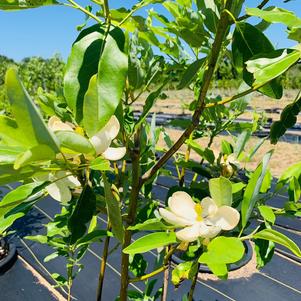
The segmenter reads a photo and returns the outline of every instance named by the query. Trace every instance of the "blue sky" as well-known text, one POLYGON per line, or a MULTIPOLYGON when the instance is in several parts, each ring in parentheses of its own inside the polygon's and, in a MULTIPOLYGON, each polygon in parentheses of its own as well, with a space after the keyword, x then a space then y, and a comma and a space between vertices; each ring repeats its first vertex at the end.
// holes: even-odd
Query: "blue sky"
MULTIPOLYGON (((70 8, 53 6, 29 10, 8 12, 0 11, 0 54, 5 55, 18 61, 25 57, 34 56, 50 57, 56 53, 60 53, 65 60, 67 57, 72 43, 75 39, 78 33, 75 26, 83 23, 83 17, 82 13, 70 8)), ((294 46, 295 43, 286 39, 284 31, 285 27, 281 25, 274 24, 265 32, 277 48, 294 46)), ((295 12, 301 18, 301 0, 293 0, 287 3, 283 3, 283 0, 271 0, 270 4, 282 7, 295 12)), ((132 0, 111 0, 112 7, 118 7, 122 4, 128 6, 136 2, 132 0)), ((252 7, 256 6, 259 0, 247 0, 247 6, 252 7)), ((88 3, 80 1, 83 4, 88 3)))

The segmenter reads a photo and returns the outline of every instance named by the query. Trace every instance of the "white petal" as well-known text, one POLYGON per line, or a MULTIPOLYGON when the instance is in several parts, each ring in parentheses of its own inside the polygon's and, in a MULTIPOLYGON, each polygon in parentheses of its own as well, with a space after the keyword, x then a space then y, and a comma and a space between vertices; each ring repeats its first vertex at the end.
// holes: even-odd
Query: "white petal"
POLYGON ((118 120, 115 115, 113 115, 103 129, 103 131, 105 131, 112 140, 116 138, 119 132, 120 128, 120 124, 118 120))
POLYGON ((202 212, 202 216, 205 217, 211 216, 215 215, 218 209, 218 208, 214 201, 209 197, 205 197, 201 202, 202 212))
POLYGON ((126 148, 125 147, 121 147, 115 148, 109 147, 104 153, 103 151, 103 156, 108 160, 112 161, 116 161, 121 159, 125 156, 126 152, 126 148))
POLYGON ((73 131, 73 127, 68 124, 61 121, 58 117, 54 116, 51 116, 48 122, 48 127, 53 131, 65 130, 66 131, 73 131))
POLYGON ((210 219, 212 223, 216 226, 220 227, 223 230, 231 230, 236 227, 240 219, 240 216, 239 212, 235 209, 229 206, 221 206, 220 208, 219 206, 217 213, 211 218, 210 219))
POLYGON ((66 185, 70 188, 74 189, 74 188, 82 186, 81 185, 81 184, 75 176, 69 176, 63 180, 66 185))
POLYGON ((192 225, 192 222, 176 215, 170 211, 163 208, 159 208, 159 212, 162 218, 167 222, 173 225, 183 226, 192 225))
POLYGON ((61 183, 59 183, 60 181, 51 184, 46 187, 46 189, 51 197, 56 200, 60 202, 68 202, 70 201, 72 196, 70 191, 68 187, 65 185, 61 183))
POLYGON ((202 223, 199 228, 199 236, 205 238, 212 238, 218 235, 221 230, 221 228, 217 226, 208 226, 203 223, 202 223))
POLYGON ((176 237, 180 240, 184 242, 192 242, 196 240, 199 236, 199 227, 198 223, 195 223, 194 225, 187 227, 177 232, 176 233, 176 237))
POLYGON ((112 141, 112 139, 103 131, 101 131, 99 132, 91 138, 90 139, 91 144, 94 146, 95 150, 97 155, 101 154, 106 151, 109 147, 112 141))
POLYGON ((196 203, 194 202, 189 194, 183 191, 178 191, 174 193, 173 193, 171 197, 168 200, 168 204, 171 211, 178 216, 179 216, 192 221, 195 221, 197 217, 197 212, 196 214, 195 207, 196 203))

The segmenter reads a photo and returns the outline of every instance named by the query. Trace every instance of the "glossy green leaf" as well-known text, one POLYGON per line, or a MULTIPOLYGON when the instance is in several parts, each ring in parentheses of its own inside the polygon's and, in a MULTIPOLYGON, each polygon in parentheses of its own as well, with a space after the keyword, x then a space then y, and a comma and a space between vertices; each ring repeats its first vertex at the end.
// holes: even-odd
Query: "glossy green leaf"
POLYGON ((23 134, 21 130, 18 126, 15 120, 12 119, 6 116, 0 116, 0 134, 1 144, 5 144, 7 145, 14 146, 31 147, 32 145, 32 141, 31 141, 29 136, 23 134))
POLYGON ((301 162, 298 162, 288 167, 281 175, 278 181, 276 188, 276 190, 278 190, 286 184, 288 180, 289 180, 293 177, 297 178, 298 180, 301 175, 301 162))
POLYGON ((0 165, 3 164, 13 164, 18 156, 19 154, 24 152, 24 148, 16 146, 11 146, 1 145, 0 143, 0 165))
POLYGON ((296 256, 301 257, 301 252, 299 248, 293 241, 283 234, 279 232, 272 229, 265 229, 257 233, 253 236, 253 238, 258 239, 262 239, 272 241, 279 244, 284 246, 290 250, 290 251, 296 255, 296 256))
POLYGON ((273 123, 270 130, 270 140, 272 144, 276 144, 278 142, 279 138, 285 134, 286 130, 292 127, 296 124, 298 115, 301 111, 301 97, 300 97, 292 103, 286 106, 281 113, 280 118, 280 120, 273 123))
POLYGON ((54 0, 0 0, 0 10, 20 10, 25 9, 36 8, 42 6, 55 5, 60 4, 60 3, 54 0))
POLYGON ((44 184, 40 182, 33 182, 35 183, 31 183, 20 186, 6 194, 0 203, 0 217, 4 216, 7 213, 11 210, 19 205, 24 201, 25 201, 30 197, 38 192, 42 189, 44 188, 44 184))
POLYGON ((243 131, 238 137, 235 144, 234 148, 234 152, 238 158, 241 153, 242 153, 244 149, 246 144, 250 138, 251 136, 251 131, 249 130, 245 130, 247 131, 243 131))
MULTIPOLYGON (((115 111, 120 102, 125 84, 127 75, 128 65, 128 60, 127 56, 119 47, 118 42, 110 34, 107 37, 105 46, 99 62, 98 71, 97 82, 98 104, 98 111, 96 112, 99 119, 97 124, 99 130, 105 126, 115 111)), ((120 35, 119 39, 125 39, 121 29, 115 28, 117 32, 116 36, 120 35)))
POLYGON ((241 209, 242 223, 243 227, 245 227, 247 222, 253 211, 255 205, 258 200, 259 195, 260 191, 266 172, 267 172, 268 164, 273 152, 269 151, 270 152, 266 153, 262 161, 258 166, 252 175, 245 190, 241 209))
POLYGON ((301 26, 301 19, 294 14, 295 13, 281 8, 276 7, 272 7, 272 8, 265 9, 251 8, 246 8, 246 13, 251 16, 254 16, 259 17, 270 23, 280 23, 284 24, 288 27, 301 26))
POLYGON ((9 184, 17 181, 26 180, 32 176, 38 169, 38 168, 30 166, 27 166, 17 170, 15 170, 12 164, 5 164, 0 166, 0 185, 9 184))
POLYGON ((284 49, 286 50, 278 50, 264 54, 259 55, 259 58, 254 58, 254 57, 250 60, 246 62, 246 67, 249 72, 253 74, 255 81, 253 82, 253 86, 260 85, 265 83, 277 77, 282 74, 286 71, 299 60, 301 56, 301 52, 298 50, 290 50, 284 49))
POLYGON ((177 242, 176 236, 174 232, 167 233, 165 232, 157 232, 142 237, 133 242, 133 243, 123 250, 124 253, 132 255, 139 253, 144 253, 156 248, 159 248, 177 242))
POLYGON ((190 85, 190 84, 196 76, 199 71, 204 64, 205 60, 206 59, 200 59, 193 62, 193 63, 188 66, 188 67, 185 71, 177 88, 180 89, 182 89, 190 85))
POLYGON ((12 112, 16 120, 18 126, 22 132, 22 134, 27 136, 31 143, 32 147, 40 144, 44 144, 49 146, 56 153, 60 152, 54 135, 49 131, 40 114, 36 106, 24 88, 19 78, 15 69, 12 68, 7 71, 5 78, 5 83, 7 88, 7 92, 11 107, 12 112))
POLYGON ((101 157, 98 157, 90 162, 90 167, 92 170, 96 170, 103 171, 112 170, 112 168, 110 166, 110 161, 107 160, 101 157))
POLYGON ((88 88, 91 77, 98 73, 98 65, 101 53, 102 45, 103 45, 104 31, 101 25, 97 24, 82 31, 73 44, 68 60, 64 77, 64 94, 68 105, 75 115, 77 122, 81 121, 83 117, 83 110, 84 96, 88 88))
POLYGON ((196 262, 190 261, 186 262, 184 262, 177 265, 172 271, 172 276, 171 280, 174 285, 177 286, 183 281, 183 280, 188 279, 192 280, 194 276, 197 271, 198 266, 196 262))
POLYGON ((88 139, 81 135, 75 132, 69 131, 57 131, 55 134, 59 142, 61 147, 67 149, 67 151, 70 150, 77 153, 90 154, 94 154, 95 150, 93 146, 88 139))
POLYGON ((163 221, 156 219, 158 218, 152 218, 154 219, 149 219, 142 223, 139 223, 133 226, 128 227, 129 230, 142 230, 146 231, 157 230, 164 230, 173 229, 176 227, 168 225, 167 225, 162 222, 163 221))
POLYGON ((42 161, 49 161, 55 159, 55 152, 47 145, 42 144, 33 147, 22 153, 18 155, 14 163, 14 167, 15 169, 19 169, 24 166, 30 164, 34 162, 34 163, 42 161))
POLYGON ((259 211, 262 217, 269 222, 273 224, 275 223, 276 217, 271 207, 263 205, 262 206, 258 206, 259 211))
POLYGON ((96 197, 94 192, 90 186, 86 185, 83 189, 81 194, 75 205, 72 213, 68 221, 68 228, 71 233, 70 243, 73 244, 79 239, 83 237, 87 230, 87 224, 92 218, 95 212, 96 208, 96 197))
POLYGON ((232 154, 233 152, 233 147, 228 141, 224 140, 223 139, 221 145, 222 149, 222 153, 228 155, 232 154))
POLYGON ((218 206, 222 206, 224 205, 231 206, 232 204, 232 186, 231 182, 227 178, 221 177, 217 178, 211 179, 209 181, 209 188, 210 194, 212 198, 218 206))
POLYGON ((115 237, 122 243, 123 243, 124 235, 124 228, 122 220, 120 204, 116 199, 113 194, 111 190, 111 187, 105 175, 103 174, 104 187, 105 191, 105 198, 108 215, 110 221, 112 226, 112 231, 115 237))
POLYGON ((213 164, 215 160, 215 158, 214 154, 212 150, 208 148, 203 149, 197 142, 192 140, 188 140, 187 143, 191 148, 192 149, 203 158, 209 162, 211 164, 213 164))
POLYGON ((226 264, 235 263, 242 259, 245 253, 245 249, 243 244, 240 239, 233 237, 227 237, 219 236, 211 241, 207 247, 207 251, 202 254, 199 259, 199 262, 207 264, 210 269, 219 277, 223 278, 227 276, 227 268, 226 264))
POLYGON ((90 244, 94 242, 95 242, 99 241, 102 237, 109 236, 113 236, 108 231, 104 230, 95 230, 87 234, 77 241, 76 247, 79 248, 85 245, 90 244))
MULTIPOLYGON (((245 63, 253 57, 262 53, 268 53, 274 51, 274 47, 265 35, 259 30, 251 24, 241 22, 236 24, 235 30, 233 34, 232 53, 233 61, 235 66, 239 73, 243 73, 243 79, 249 86, 253 86, 253 75, 245 69, 245 63)), ((263 87, 259 89, 260 92, 270 97, 278 99, 282 97, 283 92, 282 87, 276 79, 274 79, 263 87)))

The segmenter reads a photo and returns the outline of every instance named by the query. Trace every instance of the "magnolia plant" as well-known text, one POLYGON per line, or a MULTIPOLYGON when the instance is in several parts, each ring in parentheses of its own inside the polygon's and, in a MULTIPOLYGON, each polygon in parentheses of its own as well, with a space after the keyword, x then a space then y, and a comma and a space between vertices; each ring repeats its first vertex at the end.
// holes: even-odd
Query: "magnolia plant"
POLYGON ((233 0, 140 0, 130 8, 119 7, 112 9, 108 0, 96 1, 85 7, 74 1, 58 2, 54 0, 0 0, 0 9, 7 11, 27 9, 48 5, 58 5, 80 10, 85 16, 85 23, 77 28, 80 32, 72 47, 65 70, 62 89, 51 95, 40 88, 33 100, 24 87, 15 68, 6 71, 5 84, 10 105, 10 116, 0 115, 0 185, 20 183, 0 201, 0 234, 5 235, 15 220, 23 216, 48 194, 60 205, 60 210, 46 226, 46 234, 26 237, 50 246, 55 250, 45 261, 61 256, 66 259, 66 274, 51 274, 56 285, 60 286, 71 301, 73 280, 83 267, 81 262, 91 244, 101 240, 99 281, 95 293, 97 300, 106 300, 103 284, 106 274, 106 264, 112 250, 121 255, 119 300, 168 300, 168 278, 177 286, 184 280, 191 281, 191 287, 185 298, 192 301, 200 264, 205 264, 217 276, 223 279, 227 278, 229 264, 240 261, 245 255, 244 240, 253 240, 256 246, 258 268, 264 266, 272 257, 275 243, 281 244, 300 257, 301 251, 291 239, 273 228, 278 215, 300 216, 301 162, 297 162, 285 171, 274 186, 268 166, 273 151, 267 152, 255 170, 249 170, 245 167, 262 144, 275 144, 296 121, 301 108, 300 93, 283 109, 280 119, 272 124, 268 137, 263 138, 250 152, 246 146, 251 136, 263 126, 264 120, 255 111, 252 122, 241 123, 236 119, 247 110, 248 101, 254 92, 279 100, 283 96, 282 75, 301 60, 301 20, 291 11, 269 5, 269 0, 265 0, 246 8, 243 1, 233 0), (182 128, 182 134, 173 142, 165 128, 156 124, 156 115, 151 113, 156 101, 164 98, 164 89, 171 85, 191 90, 195 98, 186 106, 191 113, 191 119, 173 119, 167 126, 182 128), (221 62, 226 57, 232 65, 240 86, 230 97, 219 96, 215 76, 221 62), (263 31, 274 23, 283 23, 287 28, 287 37, 295 42, 295 47, 276 50, 263 31), (161 197, 157 200, 153 187, 163 176, 168 176, 171 184, 166 201, 161 197), (143 254, 151 250, 157 251, 162 258, 160 266, 146 274, 147 261, 143 254), (287 189, 290 200, 281 208, 270 207, 266 201, 287 189), (219 154, 211 149, 214 138, 226 130, 233 142, 222 141, 219 154), (128 291, 129 283, 143 281, 147 287, 144 293, 128 291), (173 257, 178 251, 194 253, 179 264, 171 263, 173 257), (143 100, 143 108, 138 115, 134 112, 137 100, 143 100), (207 137, 209 142, 205 149, 197 142, 199 137, 207 137), (161 288, 154 292, 154 282, 148 282, 153 276, 161 288), (192 151, 199 156, 199 160, 191 160, 190 155, 192 151), (162 285, 156 276, 160 273, 165 273, 162 285), (110 250, 111 241, 119 242, 119 246, 110 250), (262 19, 257 24, 253 16, 262 19), (179 151, 180 147, 186 149, 185 154, 179 151))

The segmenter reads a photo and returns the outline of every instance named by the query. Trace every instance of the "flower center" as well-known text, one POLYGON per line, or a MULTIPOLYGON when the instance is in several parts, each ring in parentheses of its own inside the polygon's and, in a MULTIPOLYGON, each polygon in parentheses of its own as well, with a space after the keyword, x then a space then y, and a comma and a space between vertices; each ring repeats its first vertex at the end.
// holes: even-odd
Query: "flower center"
POLYGON ((200 204, 195 204, 195 208, 194 209, 197 214, 197 218, 196 219, 197 221, 201 221, 203 220, 202 216, 202 212, 203 210, 200 204))

